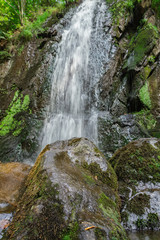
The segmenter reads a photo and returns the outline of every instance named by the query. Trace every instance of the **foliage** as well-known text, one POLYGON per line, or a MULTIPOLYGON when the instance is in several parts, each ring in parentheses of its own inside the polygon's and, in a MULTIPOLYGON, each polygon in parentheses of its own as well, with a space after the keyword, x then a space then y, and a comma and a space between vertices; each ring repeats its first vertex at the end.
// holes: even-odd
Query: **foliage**
POLYGON ((160 16, 160 0, 152 0, 152 9, 153 7, 159 16, 160 16))
POLYGON ((26 22, 25 26, 22 30, 19 36, 21 38, 25 38, 23 39, 29 40, 34 35, 38 35, 36 34, 44 32, 45 29, 42 27, 43 23, 47 20, 46 19, 57 9, 53 7, 54 8, 48 8, 43 14, 39 15, 35 21, 31 23, 30 21, 26 20, 26 22))
POLYGON ((4 117, 0 125, 0 136, 4 136, 10 132, 15 136, 18 136, 22 130, 24 126, 24 119, 18 120, 17 121, 16 116, 18 113, 27 111, 29 106, 30 100, 29 95, 25 95, 25 97, 23 97, 23 94, 20 94, 19 91, 16 91, 13 99, 7 111, 5 112, 7 113, 6 117, 4 117))
POLYGON ((27 38, 30 38, 33 34, 31 30, 33 28, 34 32, 36 28, 37 27, 41 31, 42 31, 41 24, 45 21, 48 16, 52 14, 52 11, 56 11, 54 10, 57 9, 60 11, 66 6, 70 4, 70 3, 74 3, 78 1, 76 0, 58 0, 60 1, 54 0, 0 0, 0 39, 4 39, 12 36, 14 31, 20 30, 24 28, 25 29, 22 34, 23 35, 27 38), (35 19, 36 23, 34 24, 35 19))
POLYGON ((139 0, 125 0, 127 1, 119 0, 114 1, 112 0, 106 0, 107 2, 107 3, 111 4, 111 6, 110 11, 111 9, 114 24, 118 24, 120 19, 125 13, 126 16, 128 11, 131 12, 134 8, 136 3, 141 1, 139 0))

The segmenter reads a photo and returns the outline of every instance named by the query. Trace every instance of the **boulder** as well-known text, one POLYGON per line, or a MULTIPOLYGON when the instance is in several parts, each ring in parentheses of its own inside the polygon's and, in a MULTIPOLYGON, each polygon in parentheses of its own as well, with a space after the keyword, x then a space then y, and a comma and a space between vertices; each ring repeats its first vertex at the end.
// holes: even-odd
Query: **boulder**
POLYGON ((19 202, 18 208, 16 212, 7 234, 3 239, 30 239, 35 240, 44 239, 48 240, 53 239, 83 239, 87 240, 102 239, 127 239, 125 232, 120 223, 121 222, 119 209, 120 201, 117 191, 118 187, 116 174, 111 166, 106 160, 102 154, 93 143, 84 138, 74 138, 67 141, 58 141, 53 144, 47 145, 38 157, 34 166, 29 174, 24 187, 24 192, 22 197, 19 202))
POLYGON ((8 227, 9 223, 12 218, 12 213, 15 209, 17 205, 18 197, 19 197, 20 189, 25 179, 29 172, 31 167, 28 165, 21 163, 14 162, 12 163, 0 163, 0 237, 1 239, 2 230, 8 227))
POLYGON ((3 202, 5 202, 15 206, 19 195, 19 191, 21 186, 29 172, 31 167, 29 165, 21 163, 15 162, 11 163, 0 163, 0 203, 3 202))
POLYGON ((146 139, 141 139, 134 141, 130 143, 124 147, 118 150, 110 160, 110 162, 114 168, 115 172, 117 173, 119 184, 119 191, 122 201, 122 209, 121 209, 123 225, 126 229, 130 230, 143 229, 152 229, 156 230, 160 229, 160 189, 160 140, 155 138, 150 138, 146 139))

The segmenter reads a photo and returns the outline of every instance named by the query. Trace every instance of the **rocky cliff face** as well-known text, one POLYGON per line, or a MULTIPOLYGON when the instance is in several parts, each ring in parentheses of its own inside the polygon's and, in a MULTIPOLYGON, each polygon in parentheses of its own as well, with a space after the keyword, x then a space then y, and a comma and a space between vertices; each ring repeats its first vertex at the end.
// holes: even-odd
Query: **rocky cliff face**
MULTIPOLYGON (((154 136, 159 137, 159 111, 160 107, 159 88, 159 20, 151 6, 151 1, 135 1, 135 4, 131 6, 126 5, 123 1, 119 1, 119 5, 116 1, 108 1, 112 15, 112 21, 106 29, 112 29, 112 36, 117 49, 107 68, 108 69, 99 82, 98 91, 99 100, 97 108, 99 112, 98 129, 99 147, 107 157, 110 157, 118 148, 135 139, 142 137, 154 136)), ((1 78, 0 82, 1 98, 1 117, 2 123, 0 126, 0 152, 1 160, 6 161, 12 161, 26 159, 35 159, 39 146, 39 138, 43 123, 45 112, 45 108, 49 100, 51 67, 54 61, 56 55, 58 43, 60 41, 62 32, 64 28, 70 20, 74 10, 71 10, 67 15, 56 24, 49 20, 50 28, 43 34, 27 43, 22 43, 18 50, 11 59, 1 63, 1 78)))
POLYGON ((159 70, 159 19, 154 11, 151 7, 151 1, 142 1, 139 3, 135 1, 135 5, 130 6, 126 6, 123 1, 109 1, 112 14, 112 33, 115 38, 117 47, 117 51, 113 59, 110 63, 110 67, 100 82, 100 110, 104 110, 109 113, 100 117, 99 130, 100 147, 105 153, 109 153, 106 149, 108 144, 110 147, 110 153, 113 154, 114 150, 128 142, 143 136, 143 137, 150 136, 148 135, 159 137, 159 105, 160 101, 159 96, 159 78, 158 74, 159 70))

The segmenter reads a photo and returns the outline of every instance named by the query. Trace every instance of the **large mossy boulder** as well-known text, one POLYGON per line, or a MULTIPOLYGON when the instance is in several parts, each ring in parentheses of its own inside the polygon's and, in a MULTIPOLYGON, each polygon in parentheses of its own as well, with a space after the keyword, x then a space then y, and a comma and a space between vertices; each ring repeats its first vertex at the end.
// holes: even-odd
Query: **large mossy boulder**
POLYGON ((122 209, 121 211, 123 224, 125 228, 130 230, 141 229, 160 229, 160 220, 159 222, 160 214, 160 150, 160 140, 153 138, 149 138, 147 139, 140 139, 136 141, 130 143, 124 147, 118 150, 110 160, 110 164, 111 163, 118 177, 119 185, 119 191, 122 201, 122 209))
POLYGON ((117 190, 118 190, 117 177, 112 167, 105 159, 102 153, 98 150, 94 144, 83 138, 74 138, 67 141, 59 141, 46 146, 44 150, 40 154, 28 177, 24 188, 24 192, 20 200, 19 205, 9 229, 6 235, 3 239, 30 239, 34 240, 45 239, 45 240, 58 239, 66 240, 73 239, 86 239, 84 240, 105 239, 109 240, 118 239, 127 239, 125 232, 120 223, 121 222, 119 209, 120 205, 120 201, 117 190))

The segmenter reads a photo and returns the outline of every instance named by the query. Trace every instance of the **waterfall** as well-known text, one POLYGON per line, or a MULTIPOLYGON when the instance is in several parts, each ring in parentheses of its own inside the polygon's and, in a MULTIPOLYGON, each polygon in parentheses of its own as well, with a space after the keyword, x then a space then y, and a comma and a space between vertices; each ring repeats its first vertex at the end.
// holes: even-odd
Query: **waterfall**
MULTIPOLYGON (((43 133, 42 148, 47 144, 59 140, 65 140, 74 137, 86 137, 90 139, 95 143, 97 143, 97 118, 98 114, 97 109, 97 101, 98 97, 97 88, 97 82, 105 71, 106 65, 105 63, 108 61, 108 54, 106 54, 109 48, 110 36, 104 40, 104 24, 106 21, 106 5, 104 0, 84 0, 82 4, 78 7, 76 12, 72 18, 70 25, 67 29, 64 30, 56 58, 53 68, 51 95, 46 118, 44 124, 43 133)), ((108 12, 108 18, 110 17, 108 12)))

